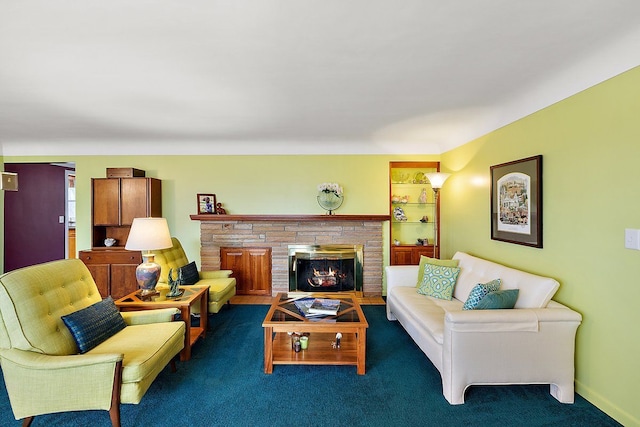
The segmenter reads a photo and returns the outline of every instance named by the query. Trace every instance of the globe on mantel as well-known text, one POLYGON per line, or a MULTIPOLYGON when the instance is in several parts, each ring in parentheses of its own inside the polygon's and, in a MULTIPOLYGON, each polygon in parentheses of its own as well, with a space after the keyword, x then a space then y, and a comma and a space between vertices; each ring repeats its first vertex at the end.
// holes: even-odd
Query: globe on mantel
POLYGON ((319 205, 328 212, 328 215, 332 215, 334 210, 338 209, 342 205, 344 196, 332 191, 321 191, 318 193, 317 200, 319 205))

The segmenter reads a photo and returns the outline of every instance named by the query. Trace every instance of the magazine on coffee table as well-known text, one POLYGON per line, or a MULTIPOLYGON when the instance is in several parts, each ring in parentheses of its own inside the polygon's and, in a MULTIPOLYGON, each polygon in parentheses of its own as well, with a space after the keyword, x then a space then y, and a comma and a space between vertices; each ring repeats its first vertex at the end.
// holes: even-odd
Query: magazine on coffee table
POLYGON ((315 314, 332 315, 337 315, 341 303, 339 299, 316 298, 313 302, 309 308, 309 313, 315 314))
POLYGON ((311 313, 308 311, 315 300, 315 298, 304 298, 293 301, 300 313, 306 318, 317 318, 326 316, 325 314, 311 313))

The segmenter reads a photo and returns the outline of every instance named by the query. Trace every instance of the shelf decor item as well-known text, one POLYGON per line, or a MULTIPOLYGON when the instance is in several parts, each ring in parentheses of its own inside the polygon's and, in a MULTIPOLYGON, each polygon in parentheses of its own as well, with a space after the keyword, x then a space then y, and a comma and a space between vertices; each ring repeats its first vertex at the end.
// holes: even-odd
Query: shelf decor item
POLYGON ((343 193, 343 189, 336 183, 323 183, 317 186, 318 193, 317 200, 319 205, 324 209, 328 211, 328 215, 332 215, 334 210, 338 209, 342 205, 344 198, 343 193))
POLYGON ((538 248, 542 248, 542 155, 532 157, 492 166, 490 167, 491 177, 491 239, 538 248))
POLYGON ((160 276, 161 270, 161 266, 154 262, 155 255, 151 250, 160 249, 164 249, 172 247, 172 242, 167 222, 165 218, 134 218, 128 238, 125 247, 126 250, 131 250, 142 251, 143 262, 136 269, 136 280, 143 296, 156 293, 155 288, 160 276))

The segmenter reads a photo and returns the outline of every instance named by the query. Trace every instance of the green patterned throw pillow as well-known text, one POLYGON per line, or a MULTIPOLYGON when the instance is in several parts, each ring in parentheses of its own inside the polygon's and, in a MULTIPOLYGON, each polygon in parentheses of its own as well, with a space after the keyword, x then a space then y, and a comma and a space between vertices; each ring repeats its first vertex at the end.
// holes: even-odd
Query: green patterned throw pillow
POLYGON ((420 281, 420 285, 417 290, 418 293, 424 295, 446 300, 451 300, 454 288, 460 271, 460 267, 452 267, 429 264, 425 264, 424 271, 420 281))
POLYGON ((430 264, 434 265, 452 267, 458 267, 459 261, 453 259, 443 260, 436 258, 431 258, 423 255, 420 258, 419 268, 418 273, 418 277, 416 287, 421 287, 422 279, 424 275, 424 269, 426 264, 430 264))
POLYGON ((484 284, 476 284, 469 294, 469 295, 463 306, 463 310, 471 310, 475 309, 479 302, 488 294, 499 290, 501 283, 501 279, 496 279, 484 284))

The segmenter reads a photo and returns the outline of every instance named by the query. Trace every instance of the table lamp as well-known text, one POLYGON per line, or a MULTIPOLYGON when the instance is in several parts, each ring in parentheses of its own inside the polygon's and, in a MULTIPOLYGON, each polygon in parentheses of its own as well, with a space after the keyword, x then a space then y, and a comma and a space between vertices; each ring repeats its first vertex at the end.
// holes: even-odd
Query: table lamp
POLYGON ((146 218, 134 218, 125 247, 128 250, 137 250, 142 251, 143 262, 136 269, 136 280, 143 296, 155 293, 155 287, 159 279, 161 271, 161 266, 154 262, 154 254, 151 250, 158 249, 163 249, 172 247, 172 242, 167 222, 165 218, 156 218, 148 217, 146 218))

